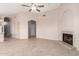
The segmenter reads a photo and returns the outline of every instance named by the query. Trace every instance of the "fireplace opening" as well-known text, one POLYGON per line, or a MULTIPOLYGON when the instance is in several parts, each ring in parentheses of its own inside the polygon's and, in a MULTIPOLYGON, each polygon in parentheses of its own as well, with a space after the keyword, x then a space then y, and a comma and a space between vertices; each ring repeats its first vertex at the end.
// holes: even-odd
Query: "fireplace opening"
POLYGON ((63 33, 63 41, 71 45, 73 45, 73 34, 71 34, 63 33))

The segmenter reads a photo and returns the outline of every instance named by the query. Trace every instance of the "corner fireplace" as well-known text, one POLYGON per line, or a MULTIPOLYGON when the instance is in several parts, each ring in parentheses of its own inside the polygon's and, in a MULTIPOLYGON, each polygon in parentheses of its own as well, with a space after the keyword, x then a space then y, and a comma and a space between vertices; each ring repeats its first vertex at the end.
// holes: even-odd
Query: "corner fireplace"
POLYGON ((63 41, 71 45, 73 45, 73 34, 63 33, 63 41))

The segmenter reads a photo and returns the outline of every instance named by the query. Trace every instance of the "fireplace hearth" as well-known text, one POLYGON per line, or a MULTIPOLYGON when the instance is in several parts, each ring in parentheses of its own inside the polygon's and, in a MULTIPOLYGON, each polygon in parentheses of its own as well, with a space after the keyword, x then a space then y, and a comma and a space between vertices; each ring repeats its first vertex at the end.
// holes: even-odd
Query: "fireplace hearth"
POLYGON ((71 45, 73 45, 73 34, 63 33, 63 41, 71 45))

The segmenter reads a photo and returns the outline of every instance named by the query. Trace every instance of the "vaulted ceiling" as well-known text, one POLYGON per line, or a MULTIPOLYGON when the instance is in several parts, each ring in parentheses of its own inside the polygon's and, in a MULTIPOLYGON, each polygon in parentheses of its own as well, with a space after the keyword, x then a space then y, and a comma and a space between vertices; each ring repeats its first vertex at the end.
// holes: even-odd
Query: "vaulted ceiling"
MULTIPOLYGON (((4 15, 5 16, 5 15, 14 15, 14 14, 20 13, 20 12, 28 12, 29 9, 30 9, 29 7, 23 7, 23 6, 21 6, 23 3, 0 3, 0 15, 4 15)), ((41 12, 46 12, 46 11, 52 10, 58 8, 61 5, 59 3, 36 3, 37 5, 43 4, 45 7, 44 8, 39 8, 40 9, 40 11, 42 11, 40 12, 41 13, 41 12)), ((26 3, 28 6, 30 3, 26 3)), ((32 12, 36 13, 33 10, 32 12)), ((24 4, 25 4, 25 3, 24 4)))

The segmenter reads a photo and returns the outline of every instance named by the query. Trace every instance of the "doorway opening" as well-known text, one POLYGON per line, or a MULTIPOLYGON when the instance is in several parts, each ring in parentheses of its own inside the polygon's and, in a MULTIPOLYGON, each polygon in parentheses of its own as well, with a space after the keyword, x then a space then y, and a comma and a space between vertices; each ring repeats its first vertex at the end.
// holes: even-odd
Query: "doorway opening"
POLYGON ((32 20, 28 21, 28 38, 36 38, 36 21, 32 20))
POLYGON ((11 34, 10 23, 10 18, 8 17, 4 17, 4 21, 6 24, 4 26, 4 38, 11 38, 11 34))

